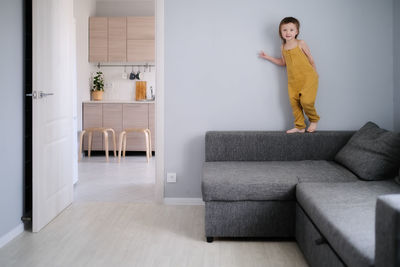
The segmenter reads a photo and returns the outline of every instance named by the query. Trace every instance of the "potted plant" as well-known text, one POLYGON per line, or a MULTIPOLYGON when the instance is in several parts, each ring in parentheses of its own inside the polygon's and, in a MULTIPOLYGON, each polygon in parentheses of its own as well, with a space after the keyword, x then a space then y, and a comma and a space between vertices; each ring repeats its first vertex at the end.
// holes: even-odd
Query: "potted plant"
POLYGON ((102 99, 102 98, 104 90, 104 76, 102 72, 101 71, 97 71, 94 76, 93 78, 91 92, 92 96, 92 100, 97 101, 103 100, 102 99))

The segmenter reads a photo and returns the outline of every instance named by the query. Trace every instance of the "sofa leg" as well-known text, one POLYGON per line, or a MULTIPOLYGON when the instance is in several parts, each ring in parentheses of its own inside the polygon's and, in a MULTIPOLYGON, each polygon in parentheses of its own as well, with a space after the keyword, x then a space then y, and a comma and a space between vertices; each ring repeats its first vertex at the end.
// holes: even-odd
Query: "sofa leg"
POLYGON ((214 237, 207 236, 206 239, 208 243, 212 243, 214 239, 214 237))

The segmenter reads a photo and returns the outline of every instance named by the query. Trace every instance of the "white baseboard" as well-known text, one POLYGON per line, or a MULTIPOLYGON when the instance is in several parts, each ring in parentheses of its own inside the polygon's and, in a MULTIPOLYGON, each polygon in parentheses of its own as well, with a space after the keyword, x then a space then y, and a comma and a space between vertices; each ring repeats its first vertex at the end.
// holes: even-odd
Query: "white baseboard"
POLYGON ((204 205, 202 198, 164 198, 164 204, 169 205, 204 205))
POLYGON ((7 233, 0 237, 0 248, 1 248, 16 237, 24 231, 24 224, 21 222, 19 225, 7 233))

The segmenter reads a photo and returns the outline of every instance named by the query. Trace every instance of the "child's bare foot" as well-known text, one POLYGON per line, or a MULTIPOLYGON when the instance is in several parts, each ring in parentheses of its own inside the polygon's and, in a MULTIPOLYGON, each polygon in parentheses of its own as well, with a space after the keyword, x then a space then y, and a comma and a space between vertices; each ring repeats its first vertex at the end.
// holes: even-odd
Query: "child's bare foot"
POLYGON ((294 128, 289 130, 288 130, 285 132, 289 134, 294 133, 304 133, 305 131, 305 129, 302 129, 294 128))
POLYGON ((317 122, 311 122, 307 130, 307 132, 311 133, 316 131, 317 127, 317 122))

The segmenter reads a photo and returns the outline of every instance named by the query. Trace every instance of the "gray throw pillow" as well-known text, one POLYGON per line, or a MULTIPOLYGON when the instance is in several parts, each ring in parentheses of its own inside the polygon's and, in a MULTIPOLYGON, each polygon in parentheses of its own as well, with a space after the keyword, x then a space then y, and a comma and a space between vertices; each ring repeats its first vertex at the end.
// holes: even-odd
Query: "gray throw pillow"
POLYGON ((398 172, 400 164, 400 133, 391 132, 380 128, 374 123, 368 122, 358 131, 352 136, 348 142, 335 156, 335 161, 345 166, 363 180, 380 180, 394 177, 398 172))

